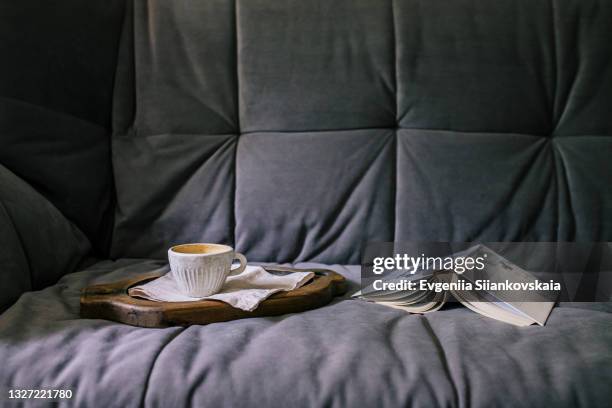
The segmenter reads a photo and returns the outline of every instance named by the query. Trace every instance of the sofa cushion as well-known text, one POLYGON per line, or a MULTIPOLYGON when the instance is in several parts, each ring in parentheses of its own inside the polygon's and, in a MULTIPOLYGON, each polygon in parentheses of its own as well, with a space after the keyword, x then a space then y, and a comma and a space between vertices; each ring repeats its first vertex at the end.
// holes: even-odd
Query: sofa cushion
POLYGON ((234 231, 233 212, 235 154, 238 126, 235 32, 235 1, 229 0, 168 2, 155 0, 148 2, 134 2, 123 27, 116 81, 113 142, 112 149, 117 198, 111 257, 146 257, 165 258, 167 248, 174 244, 188 242, 218 242, 232 245, 234 231))
POLYGON ((238 0, 237 5, 238 38, 237 42, 240 119, 240 132, 339 130, 343 129, 395 127, 394 34, 392 20, 392 2, 375 0, 311 0, 307 1, 297 0, 274 1, 264 0, 238 0))
POLYGON ((292 0, 218 0, 203 3, 189 0, 174 2, 135 2, 131 19, 126 20, 117 83, 113 159, 118 199, 112 256, 165 257, 165 249, 174 242, 215 241, 231 244, 252 260, 311 261, 330 263, 356 262, 366 241, 479 240, 612 241, 611 192, 605 184, 612 176, 612 167, 605 158, 610 151, 612 78, 609 23, 612 5, 602 0, 536 2, 528 0, 425 2, 417 0, 296 1, 292 0))
POLYGON ((354 264, 360 263, 358 243, 370 240, 388 241, 393 239, 392 223, 394 200, 391 187, 393 183, 395 160, 394 131, 386 129, 363 130, 287 133, 253 133, 242 136, 238 145, 236 183, 236 246, 247 253, 250 260, 264 261, 272 259, 279 262, 301 261, 315 259, 344 259, 354 264), (271 248, 276 248, 272 258, 270 254, 271 248))
MULTIPOLYGON (((561 1, 556 0, 550 3, 553 5, 555 50, 557 54, 556 69, 557 82, 553 110, 555 121, 554 134, 566 136, 595 135, 612 135, 612 116, 609 112, 612 105, 612 55, 607 49, 612 37, 609 23, 612 13, 612 2, 599 0, 583 0, 561 1)), ((608 235, 608 240, 612 240, 608 235)))
POLYGON ((545 241, 557 234, 557 184, 550 181, 556 178, 554 154, 550 139, 532 135, 516 134, 472 133, 442 131, 401 129, 398 133, 398 175, 396 237, 398 241, 497 241, 545 241))
MULTIPOLYGON (((490 319, 462 307, 452 307, 427 315, 412 315, 400 310, 347 298, 359 285, 359 266, 331 266, 349 279, 349 293, 326 307, 301 313, 265 318, 256 318, 199 326, 146 329, 100 320, 78 318, 80 289, 90 284, 108 282, 148 272, 159 267, 161 262, 123 259, 115 262, 105 261, 83 271, 65 276, 58 284, 42 291, 25 295, 0 318, 0 388, 53 388, 73 390, 74 406, 207 406, 278 407, 296 406, 423 407, 480 407, 507 406, 510 395, 524 406, 607 406, 609 402, 609 380, 612 376, 612 309, 610 304, 564 304, 554 309, 545 327, 516 327, 490 319)), ((311 264, 297 264, 301 268, 330 266, 311 264)))
POLYGON ((0 266, 0 309, 14 301, 22 293, 28 290, 39 289, 56 282, 58 278, 66 273, 72 272, 88 253, 90 249, 89 242, 82 232, 70 222, 48 201, 25 182, 0 164, 0 238, 0 266))
POLYGON ((36 0, 2 3, 0 15, 0 154, 0 162, 31 184, 86 233, 100 254, 107 254, 112 222, 112 172, 110 160, 110 144, 111 108, 118 42, 126 2, 122 0, 89 1, 71 0, 52 2, 36 0))
MULTIPOLYGON (((137 108, 134 120, 134 127, 138 135, 145 136, 163 134, 224 134, 237 132, 236 85, 235 17, 234 0, 191 1, 169 2, 162 0, 153 0, 148 2, 134 1, 133 37, 125 36, 123 40, 133 40, 134 55, 129 58, 134 60, 136 104, 137 108)), ((120 61, 123 65, 129 61, 120 61)))
POLYGON ((559 196, 560 210, 558 239, 569 241, 612 241, 612 190, 610 182, 612 178, 612 168, 611 164, 612 150, 612 137, 602 135, 558 137, 554 139, 557 172, 560 181, 559 190, 559 196))
POLYGON ((459 131, 521 133, 540 135, 549 134, 553 126, 550 108, 555 85, 555 55, 553 9, 551 2, 535 2, 528 0, 500 0, 496 2, 461 0, 451 2, 425 2, 417 0, 394 1, 397 32, 398 102, 398 119, 401 128, 437 129, 459 131))
POLYGON ((113 154, 117 174, 116 187, 118 194, 114 236, 111 255, 115 257, 130 256, 165 258, 169 247, 178 244, 188 242, 214 242, 231 244, 233 239, 234 162, 237 135, 160 134, 146 136, 129 134, 123 137, 115 137, 113 144, 113 154))
POLYGON ((0 313, 7 307, 17 300, 21 294, 32 289, 32 285, 29 270, 28 261, 21 244, 19 236, 16 230, 11 217, 3 204, 0 200, 0 265, 2 265, 0 272, 0 313))

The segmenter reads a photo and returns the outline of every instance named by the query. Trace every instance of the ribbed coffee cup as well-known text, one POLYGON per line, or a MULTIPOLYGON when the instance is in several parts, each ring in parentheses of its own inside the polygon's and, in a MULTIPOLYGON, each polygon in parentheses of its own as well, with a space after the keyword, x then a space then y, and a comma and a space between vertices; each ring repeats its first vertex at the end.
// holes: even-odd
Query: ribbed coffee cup
POLYGON ((193 243, 174 246, 168 250, 168 257, 170 265, 171 273, 175 280, 180 291, 188 296, 197 298, 209 296, 219 292, 222 288, 228 276, 240 274, 246 266, 246 258, 242 254, 235 252, 233 248, 226 245, 203 243, 193 243), (235 258, 241 262, 239 267, 231 269, 232 263, 235 258))

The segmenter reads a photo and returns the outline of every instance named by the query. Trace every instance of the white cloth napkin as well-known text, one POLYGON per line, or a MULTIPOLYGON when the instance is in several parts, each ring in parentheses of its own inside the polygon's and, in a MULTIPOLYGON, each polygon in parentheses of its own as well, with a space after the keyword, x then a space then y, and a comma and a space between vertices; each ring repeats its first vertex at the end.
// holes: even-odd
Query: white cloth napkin
POLYGON ((282 291, 289 291, 300 287, 314 277, 314 272, 295 272, 280 276, 269 273, 263 267, 247 265, 244 271, 238 275, 228 277, 220 292, 213 295, 201 298, 193 298, 181 293, 171 273, 166 274, 159 278, 145 284, 130 288, 128 292, 132 296, 136 296, 154 301, 165 302, 174 302, 197 301, 206 299, 223 301, 236 308, 252 312, 264 300, 273 294, 282 291))

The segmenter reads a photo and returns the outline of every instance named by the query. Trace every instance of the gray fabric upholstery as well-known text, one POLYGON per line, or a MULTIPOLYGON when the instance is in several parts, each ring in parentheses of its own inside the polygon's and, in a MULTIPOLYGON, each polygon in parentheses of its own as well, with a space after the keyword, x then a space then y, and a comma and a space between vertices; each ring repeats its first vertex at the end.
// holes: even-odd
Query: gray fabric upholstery
POLYGON ((134 29, 135 91, 137 98, 137 111, 134 119, 135 137, 162 134, 221 134, 237 132, 236 91, 236 70, 234 8, 233 1, 229 0, 167 2, 163 0, 134 1, 134 29))
POLYGON ((234 191, 233 174, 236 140, 234 135, 203 135, 161 134, 149 136, 118 137, 113 141, 115 172, 125 175, 116 179, 116 188, 118 193, 116 223, 113 244, 113 256, 130 256, 137 254, 144 256, 164 257, 168 247, 178 243, 193 242, 231 242, 233 235, 233 215, 232 208, 234 191))
MULTIPOLYGON (((216 407, 480 407, 609 407, 612 372, 612 310, 609 304, 566 304, 554 309, 546 327, 518 328, 486 318, 463 307, 452 308, 426 316, 408 314, 402 311, 355 300, 339 300, 324 308, 277 317, 248 319, 188 328, 144 329, 104 321, 78 319, 79 289, 89 284, 107 282, 143 273, 159 266, 159 262, 126 259, 115 262, 102 262, 87 270, 66 276, 56 286, 25 295, 0 318, 0 356, 6 356, 0 365, 0 388, 38 388, 42 386, 73 389, 74 397, 66 406, 85 407, 111 406, 132 407, 216 407)), ((359 268, 335 266, 336 270, 349 278, 351 291, 358 286, 359 268)), ((301 264, 301 268, 321 265, 301 264)))
POLYGON ((555 27, 554 36, 556 57, 556 81, 553 108, 555 123, 554 135, 568 136, 599 135, 609 136, 612 131, 612 118, 608 108, 612 103, 612 71, 609 66, 612 62, 612 54, 604 49, 610 42, 610 32, 609 17, 612 13, 612 5, 610 1, 590 0, 552 1, 555 27))
POLYGON ((369 240, 612 240, 612 190, 605 185, 612 176, 612 167, 605 161, 611 150, 612 121, 606 110, 612 103, 612 73, 609 49, 611 5, 603 0, 572 1, 426 2, 413 0, 305 1, 223 1, 137 2, 124 28, 115 95, 113 157, 118 203, 111 256, 163 257, 169 244, 188 241, 219 241, 234 245, 252 260, 357 262, 362 243, 369 240))
POLYGON ((360 262, 359 243, 369 240, 389 241, 394 237, 391 224, 394 199, 392 185, 394 174, 394 131, 386 129, 372 129, 336 132, 284 133, 253 133, 241 136, 238 146, 236 182, 236 246, 247 253, 251 259, 273 259, 280 262, 299 261, 316 258, 343 259, 355 264, 360 262), (275 251, 273 256, 269 253, 272 247, 275 251))
POLYGON ((20 241, 18 233, 13 225, 11 217, 4 205, 0 203, 0 246, 0 265, 2 265, 0 272, 0 313, 18 299, 21 294, 32 289, 31 280, 29 272, 28 260, 20 241))
POLYGON ((118 42, 125 7, 124 0, 93 1, 67 0, 50 2, 43 0, 24 0, 17 2, 4 2, 0 7, 0 146, 0 162, 30 183, 88 235, 100 255, 106 255, 112 224, 112 175, 109 138, 111 122, 111 108, 118 42))
POLYGON ((233 0, 216 0, 203 2, 135 2, 123 29, 115 95, 113 154, 117 200, 112 256, 164 257, 168 246, 177 243, 200 241, 233 243, 233 218, 234 176, 237 123, 234 11, 233 0))
MULTIPOLYGON (((101 262, 34 293, 72 270, 88 250, 88 240, 68 219, 85 232, 102 256, 163 258, 169 245, 193 240, 233 244, 252 261, 312 261, 356 264, 365 241, 418 240, 475 240, 612 241, 612 114, 611 0, 455 0, 451 2, 411 0, 119 0, 63 1, 24 0, 0 5, 0 310, 22 295, 0 318, 0 389, 72 388, 75 406, 475 406, 608 406, 610 399, 612 316, 609 304, 566 304, 554 309, 546 327, 516 328, 452 306, 426 317, 348 299, 306 313, 185 328, 145 329, 78 317, 79 291, 85 286, 141 274, 159 265, 157 261, 126 259, 101 262)), ((350 293, 358 287, 358 267, 332 266, 351 280, 350 293)))
POLYGON ((399 127, 477 132, 522 133, 545 136, 551 132, 553 119, 551 109, 555 87, 555 28, 552 2, 523 0, 480 1, 460 0, 451 3, 405 0, 396 2, 395 22, 397 31, 398 103, 399 127))
POLYGON ((610 167, 612 152, 612 139, 604 136, 585 136, 555 138, 557 175, 563 174, 558 190, 560 207, 558 240, 572 240, 583 241, 596 240, 609 241, 612 233, 612 190, 609 185, 612 178, 612 171, 610 167))
POLYGON ((88 239, 52 205, 29 185, 0 164, 0 311, 13 302, 24 292, 39 289, 54 283, 63 275, 74 270, 90 250, 88 239))
POLYGON ((280 1, 256 0, 252 1, 237 1, 237 57, 241 132, 266 131, 311 131, 315 130, 395 127, 394 52, 391 2, 374 0, 340 0, 332 2, 322 0, 308 1, 294 0, 280 1))
POLYGON ((532 135, 477 133, 403 129, 398 131, 398 215, 396 227, 398 241, 406 240, 443 241, 545 241, 557 235, 557 199, 554 182, 555 178, 554 153, 549 140, 532 135))

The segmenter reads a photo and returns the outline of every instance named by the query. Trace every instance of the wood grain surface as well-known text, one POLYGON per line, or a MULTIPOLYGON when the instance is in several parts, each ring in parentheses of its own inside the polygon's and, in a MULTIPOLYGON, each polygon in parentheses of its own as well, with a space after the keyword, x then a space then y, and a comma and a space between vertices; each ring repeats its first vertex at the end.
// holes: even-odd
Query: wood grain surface
POLYGON ((240 310, 220 301, 206 300, 191 302, 156 302, 129 296, 128 289, 159 277, 162 273, 153 273, 112 283, 90 286, 81 290, 81 318, 104 319, 141 327, 156 328, 174 326, 202 325, 213 323, 253 317, 272 316, 305 311, 326 305, 336 296, 346 293, 346 282, 343 276, 333 271, 325 269, 298 269, 282 267, 274 268, 265 267, 267 270, 280 272, 307 271, 315 272, 315 277, 308 283, 293 291, 276 293, 261 303, 258 308, 251 312, 240 310))

